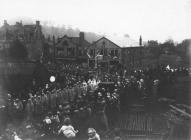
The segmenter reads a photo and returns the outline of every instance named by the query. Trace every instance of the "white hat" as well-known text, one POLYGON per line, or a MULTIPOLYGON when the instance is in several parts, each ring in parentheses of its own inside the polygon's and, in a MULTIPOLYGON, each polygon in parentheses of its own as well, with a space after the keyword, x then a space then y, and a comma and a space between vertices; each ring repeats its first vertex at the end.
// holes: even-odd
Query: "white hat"
POLYGON ((100 92, 98 92, 98 96, 102 96, 102 93, 100 92))
POLYGON ((96 130, 93 128, 88 128, 88 134, 96 133, 96 130))

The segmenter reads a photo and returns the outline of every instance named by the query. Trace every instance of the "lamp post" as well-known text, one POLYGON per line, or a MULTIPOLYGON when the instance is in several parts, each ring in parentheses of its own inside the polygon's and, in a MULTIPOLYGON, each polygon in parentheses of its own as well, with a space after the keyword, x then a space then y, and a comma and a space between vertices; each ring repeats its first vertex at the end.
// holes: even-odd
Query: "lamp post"
POLYGON ((55 76, 51 76, 50 79, 51 84, 52 83, 55 82, 56 79, 55 76))

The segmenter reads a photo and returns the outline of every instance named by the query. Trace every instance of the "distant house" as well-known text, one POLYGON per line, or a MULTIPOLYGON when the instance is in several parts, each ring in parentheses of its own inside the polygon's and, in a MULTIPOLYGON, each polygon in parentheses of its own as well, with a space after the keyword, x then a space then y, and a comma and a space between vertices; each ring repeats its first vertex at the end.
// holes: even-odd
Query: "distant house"
POLYGON ((88 49, 88 53, 90 65, 95 65, 92 63, 96 62, 96 59, 99 59, 99 62, 102 63, 106 62, 107 64, 109 61, 109 64, 114 64, 115 62, 120 63, 121 61, 121 47, 116 44, 110 40, 105 37, 103 37, 98 40, 94 42, 90 45, 88 49), (100 57, 101 56, 103 57, 100 57))
POLYGON ((2 27, 0 27, 0 40, 14 40, 16 38, 20 40, 20 41, 27 42, 31 42, 35 40, 40 40, 44 37, 43 36, 41 28, 40 21, 36 21, 36 24, 31 24, 23 25, 22 22, 16 22, 16 24, 14 25, 9 25, 5 19, 4 22, 4 23, 2 27))
MULTIPOLYGON (((10 45, 13 40, 17 39, 23 43, 27 48, 28 52, 28 58, 31 60, 39 60, 41 55, 42 55, 43 46, 43 42, 44 36, 42 33, 40 22, 41 21, 36 21, 36 24, 31 24, 23 25, 22 22, 16 22, 16 24, 14 25, 9 25, 5 19, 4 22, 3 26, 0 27, 0 51, 6 52, 6 50, 10 48, 10 45)), ((4 57, 6 57, 5 55, 4 57)))
POLYGON ((58 40, 55 45, 55 54, 56 60, 65 61, 72 61, 87 62, 87 49, 90 44, 89 42, 85 40, 84 32, 80 32, 79 37, 70 37, 66 35, 58 39, 58 40))
POLYGON ((158 65, 159 63, 159 57, 161 52, 161 48, 156 45, 158 45, 156 41, 152 41, 148 42, 151 44, 143 45, 142 41, 142 37, 140 35, 139 41, 139 45, 132 47, 123 47, 122 50, 122 63, 127 69, 132 70, 137 69, 141 69, 145 67, 154 67, 158 65))

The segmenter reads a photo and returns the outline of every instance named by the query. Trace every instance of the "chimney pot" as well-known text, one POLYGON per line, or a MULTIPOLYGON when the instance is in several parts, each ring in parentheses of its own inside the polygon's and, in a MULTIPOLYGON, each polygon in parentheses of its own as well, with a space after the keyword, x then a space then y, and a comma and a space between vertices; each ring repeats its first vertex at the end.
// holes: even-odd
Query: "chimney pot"
POLYGON ((80 32, 79 36, 81 41, 84 40, 84 32, 80 32))
POLYGON ((7 23, 7 20, 4 20, 4 25, 8 24, 7 23))
POLYGON ((36 25, 40 25, 40 21, 38 19, 36 22, 36 25))
POLYGON ((140 36, 139 41, 139 45, 142 46, 142 36, 140 36))

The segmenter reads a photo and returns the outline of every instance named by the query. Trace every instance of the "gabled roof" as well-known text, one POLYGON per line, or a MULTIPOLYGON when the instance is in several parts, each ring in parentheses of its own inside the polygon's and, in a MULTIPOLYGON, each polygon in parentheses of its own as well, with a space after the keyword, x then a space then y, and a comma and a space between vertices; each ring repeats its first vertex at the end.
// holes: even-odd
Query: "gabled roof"
POLYGON ((93 46, 98 42, 103 39, 105 39, 109 41, 111 43, 120 48, 121 48, 121 47, 107 38, 105 37, 103 37, 99 39, 91 44, 90 46, 93 46))
MULTIPOLYGON (((60 43, 61 40, 65 38, 69 39, 72 43, 76 45, 80 45, 80 38, 78 37, 69 37, 66 35, 62 36, 64 37, 58 38, 60 39, 56 44, 60 43)), ((87 47, 91 44, 90 43, 84 39, 82 43, 82 46, 87 47)))

